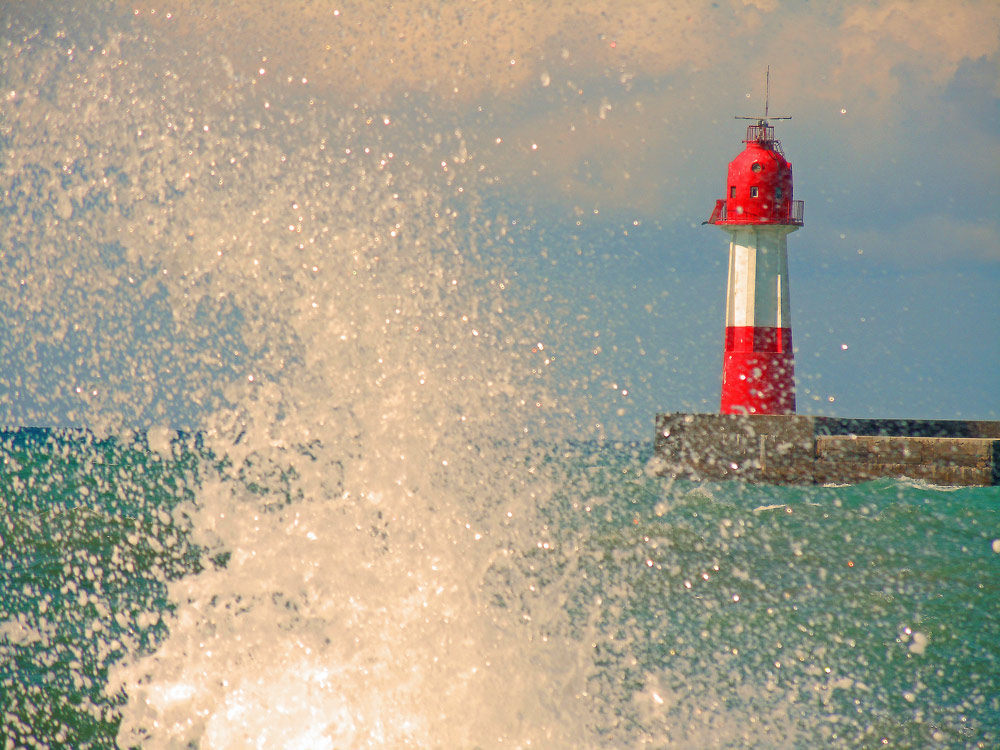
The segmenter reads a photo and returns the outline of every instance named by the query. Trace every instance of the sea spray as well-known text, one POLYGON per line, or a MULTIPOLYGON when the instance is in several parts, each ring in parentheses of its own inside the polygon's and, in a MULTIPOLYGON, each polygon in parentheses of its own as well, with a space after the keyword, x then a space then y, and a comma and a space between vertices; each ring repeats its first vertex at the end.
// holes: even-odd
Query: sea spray
MULTIPOLYGON (((119 78, 118 47, 83 54, 86 76, 121 84, 130 96, 126 110, 102 116, 100 88, 77 91, 95 142, 74 156, 72 174, 83 174, 80 196, 53 198, 48 234, 87 232, 76 244, 105 249, 90 258, 89 274, 115 278, 112 287, 136 285, 161 304, 157 341, 201 404, 217 404, 200 418, 206 448, 219 467, 175 513, 188 538, 205 550, 205 570, 169 583, 168 637, 150 654, 127 657, 111 672, 108 693, 124 692, 119 744, 167 747, 196 743, 203 747, 488 746, 495 743, 577 747, 589 731, 587 711, 579 704, 586 668, 577 646, 563 643, 558 611, 538 616, 502 605, 483 582, 500 567, 523 574, 514 562, 536 534, 536 509, 547 491, 524 476, 522 439, 538 422, 522 416, 542 401, 530 338, 507 319, 497 260, 479 254, 491 220, 477 216, 473 190, 461 188, 462 146, 455 136, 410 130, 389 147, 382 122, 362 112, 331 113, 292 95, 261 102, 248 83, 233 82, 216 100, 175 72, 119 78), (190 339, 215 342, 184 363, 190 339)), ((98 387, 87 384, 80 416, 114 418, 98 387)), ((135 368, 128 330, 108 339, 109 361, 135 368)), ((51 125, 50 143, 79 138, 51 125)))

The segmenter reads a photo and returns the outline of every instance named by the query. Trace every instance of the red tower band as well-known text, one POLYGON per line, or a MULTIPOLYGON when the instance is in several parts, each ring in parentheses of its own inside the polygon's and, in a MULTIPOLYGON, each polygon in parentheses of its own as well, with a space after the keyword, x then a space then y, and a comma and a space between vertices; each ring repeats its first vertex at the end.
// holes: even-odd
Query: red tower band
POLYGON ((730 234, 725 343, 720 411, 727 414, 795 414, 794 361, 792 347, 787 255, 787 235, 803 225, 803 202, 793 200, 792 164, 785 159, 779 142, 774 139, 774 130, 766 118, 756 118, 756 123, 748 126, 744 151, 729 163, 726 198, 718 200, 709 221, 730 234))

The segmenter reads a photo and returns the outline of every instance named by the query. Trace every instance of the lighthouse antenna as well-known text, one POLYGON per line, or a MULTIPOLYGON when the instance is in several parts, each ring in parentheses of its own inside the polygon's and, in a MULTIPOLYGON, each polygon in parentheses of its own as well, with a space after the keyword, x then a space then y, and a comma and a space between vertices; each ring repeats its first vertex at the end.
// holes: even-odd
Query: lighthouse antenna
POLYGON ((735 116, 734 119, 751 120, 757 120, 758 126, 763 127, 767 126, 769 120, 790 120, 792 116, 769 116, 769 67, 767 65, 765 83, 765 106, 763 115, 755 116, 735 116))
POLYGON ((791 116, 769 116, 769 65, 766 70, 765 87, 765 101, 764 114, 757 116, 736 116, 735 119, 756 121, 756 124, 747 126, 747 135, 744 142, 748 144, 754 142, 781 154, 780 142, 774 139, 774 128, 769 124, 769 120, 790 120, 791 116))
POLYGON ((765 97, 765 104, 764 117, 766 121, 768 115, 769 99, 769 64, 766 70, 765 97))

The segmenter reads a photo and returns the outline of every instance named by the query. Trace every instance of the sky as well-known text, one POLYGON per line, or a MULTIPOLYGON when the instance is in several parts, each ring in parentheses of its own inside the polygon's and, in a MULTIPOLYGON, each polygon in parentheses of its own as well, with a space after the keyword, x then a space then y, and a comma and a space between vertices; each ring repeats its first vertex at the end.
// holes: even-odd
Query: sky
MULTIPOLYGON (((71 248, 79 235, 52 228, 75 215, 58 189, 31 188, 45 159, 104 128, 103 115, 46 82, 63 80, 92 95, 118 70, 137 92, 118 115, 126 120, 144 99, 142 78, 178 81, 194 112, 224 111, 229 92, 239 90, 243 107, 280 102, 287 112, 321 107, 373 119, 382 143, 457 142, 454 168, 470 175, 482 215, 504 229, 501 258, 545 332, 557 366, 555 390, 583 393, 585 430, 613 436, 649 437, 656 411, 716 412, 720 388, 728 243, 725 233, 702 223, 723 193, 727 162, 740 152, 746 124, 733 118, 763 111, 765 71, 770 69, 770 113, 793 118, 773 123, 795 173, 795 197, 805 201, 805 227, 789 237, 790 288, 799 413, 860 417, 1000 419, 1000 210, 1000 5, 989 0, 948 3, 894 0, 825 3, 735 0, 712 2, 346 2, 307 0, 291 3, 138 1, 97 3, 82 12, 69 3, 13 3, 0 10, 3 174, 7 220, 0 260, 5 285, 0 293, 0 423, 74 423, 88 418, 72 395, 103 355, 93 343, 103 325, 160 332, 171 314, 153 288, 105 316, 99 294, 75 295, 68 271, 48 291, 26 292, 25 278, 55 278, 54 265, 85 277, 89 264, 119 263, 92 249, 71 248), (72 310, 90 309, 77 326, 72 310)), ((124 394, 107 402, 143 423, 192 420, 184 372, 149 383, 136 374, 136 363, 153 371, 197 341, 161 343, 156 332, 129 345, 147 353, 127 361, 110 380, 124 394)))

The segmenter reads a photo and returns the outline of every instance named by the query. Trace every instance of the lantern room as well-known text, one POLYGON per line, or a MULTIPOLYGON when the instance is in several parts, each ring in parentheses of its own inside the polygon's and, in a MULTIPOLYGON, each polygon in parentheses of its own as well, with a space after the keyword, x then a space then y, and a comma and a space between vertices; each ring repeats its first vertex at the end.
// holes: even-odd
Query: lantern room
POLYGON ((774 139, 774 129, 764 118, 747 127, 746 148, 729 164, 725 199, 718 200, 708 223, 722 225, 771 224, 801 226, 803 222, 803 203, 793 200, 792 166, 783 155, 780 142, 774 139))

